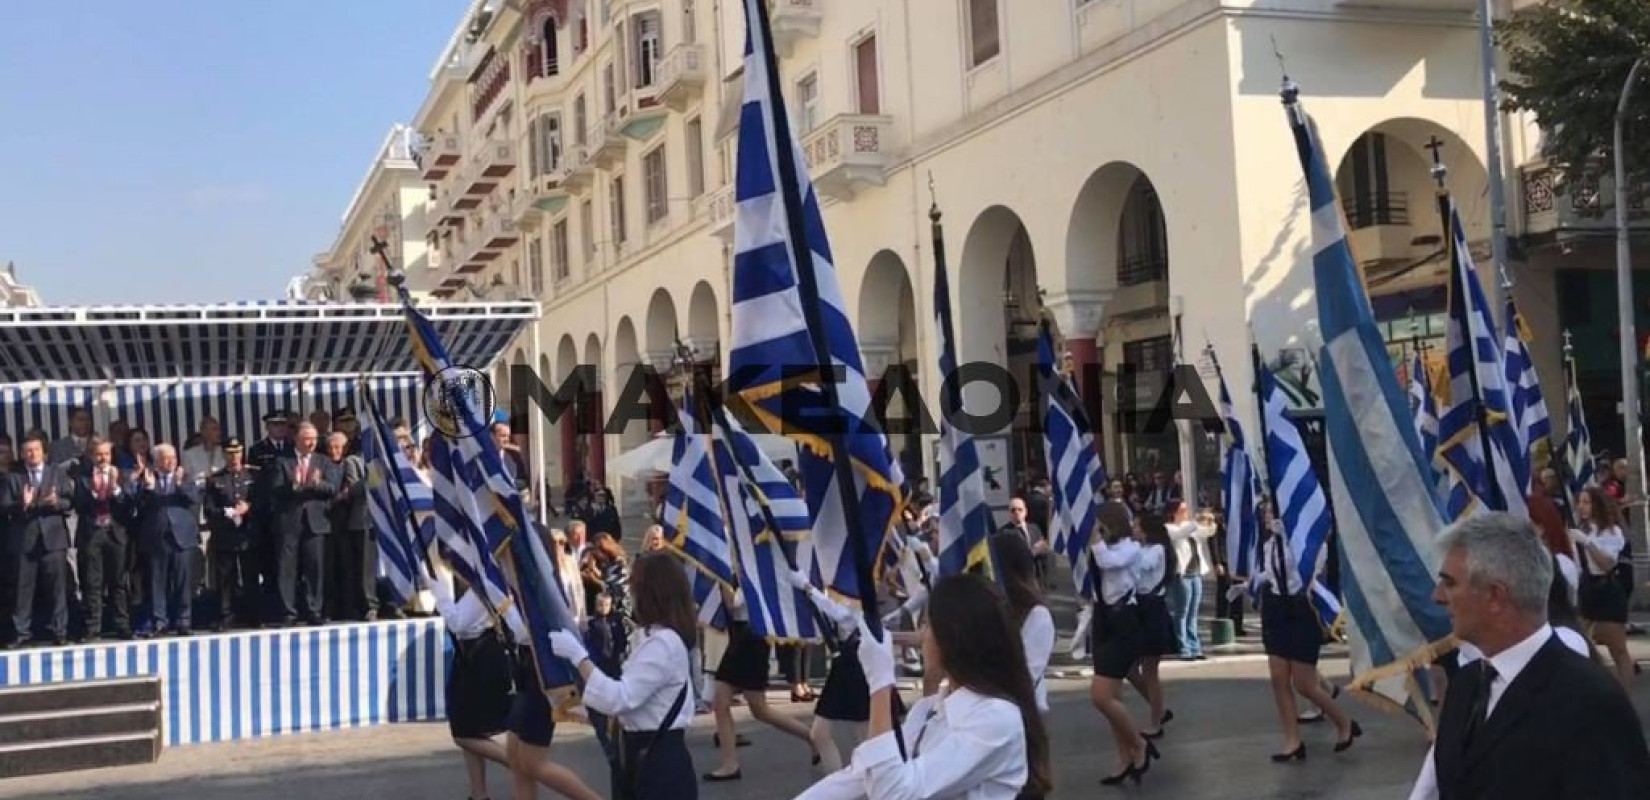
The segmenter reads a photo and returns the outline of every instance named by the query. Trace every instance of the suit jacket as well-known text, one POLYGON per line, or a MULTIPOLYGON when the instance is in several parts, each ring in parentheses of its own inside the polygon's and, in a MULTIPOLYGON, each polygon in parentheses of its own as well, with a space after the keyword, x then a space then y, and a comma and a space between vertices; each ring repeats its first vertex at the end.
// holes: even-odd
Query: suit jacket
POLYGON ((349 455, 338 465, 341 469, 341 485, 332 505, 333 525, 335 529, 341 528, 348 531, 364 531, 372 528, 367 499, 368 482, 365 463, 359 456, 349 455))
POLYGON ((258 475, 247 465, 239 473, 232 473, 227 468, 218 470, 206 480, 203 511, 212 534, 211 547, 228 552, 249 550, 256 538, 252 509, 257 507, 254 487, 258 475), (248 517, 243 517, 238 525, 224 511, 242 501, 249 502, 248 517))
POLYGON ((82 458, 85 453, 85 445, 76 443, 72 436, 67 436, 51 442, 47 451, 47 464, 59 465, 82 458))
POLYGON ((342 481, 342 469, 317 451, 310 454, 309 469, 315 477, 313 483, 299 486, 296 477, 298 464, 296 455, 283 458, 276 463, 271 492, 274 497, 275 529, 279 535, 296 537, 306 532, 315 535, 326 535, 334 532, 328 513, 329 506, 342 481))
POLYGON ((187 478, 180 481, 174 481, 170 491, 163 491, 161 482, 158 477, 153 488, 137 483, 134 500, 137 511, 137 536, 140 549, 150 552, 171 548, 182 550, 200 546, 199 523, 201 488, 196 482, 187 478))
POLYGON ((1441 800, 1622 800, 1650 798, 1650 754, 1634 708, 1616 680, 1600 666, 1568 649, 1556 636, 1549 639, 1503 693, 1488 719, 1480 723, 1468 742, 1467 731, 1482 675, 1475 669, 1460 670, 1451 679, 1441 714, 1434 754, 1441 800))
POLYGON ((3 550, 9 554, 31 553, 40 548, 47 552, 67 551, 70 546, 70 535, 67 518, 72 508, 74 482, 61 466, 43 466, 40 488, 30 505, 24 505, 24 490, 28 483, 26 467, 17 473, 0 476, 0 514, 7 520, 3 550), (55 489, 55 500, 47 500, 51 489, 55 489))
MULTIPOLYGON (((77 548, 85 547, 88 539, 96 529, 97 502, 94 492, 94 481, 89 468, 82 467, 74 477, 74 491, 72 502, 77 521, 75 543, 77 548)), ((116 470, 113 485, 109 487, 109 496, 107 500, 107 513, 109 517, 111 541, 120 546, 125 546, 128 541, 127 529, 133 520, 134 497, 129 488, 129 478, 116 470)))

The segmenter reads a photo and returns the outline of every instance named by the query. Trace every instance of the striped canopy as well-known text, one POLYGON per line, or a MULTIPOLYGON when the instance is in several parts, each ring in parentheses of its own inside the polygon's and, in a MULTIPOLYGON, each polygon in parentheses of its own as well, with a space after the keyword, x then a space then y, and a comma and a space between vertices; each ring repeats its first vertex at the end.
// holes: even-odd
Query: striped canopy
MULTIPOLYGON (((334 305, 283 303, 188 306, 113 306, 0 309, 0 384, 79 384, 140 383, 237 378, 418 374, 419 366, 406 342, 406 327, 400 306, 387 304, 334 305)), ((447 344, 454 364, 486 369, 524 327, 540 316, 537 302, 436 304, 423 309, 447 344)))

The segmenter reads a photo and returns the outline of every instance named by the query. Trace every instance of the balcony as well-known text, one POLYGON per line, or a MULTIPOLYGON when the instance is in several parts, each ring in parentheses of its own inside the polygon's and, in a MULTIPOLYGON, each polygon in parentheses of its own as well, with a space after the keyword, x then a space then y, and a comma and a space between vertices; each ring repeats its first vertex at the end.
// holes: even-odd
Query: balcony
POLYGON ((422 170, 422 178, 427 181, 436 181, 444 179, 460 162, 462 155, 459 136, 455 134, 438 134, 428 140, 419 158, 422 170))
POLYGON ((1411 222, 1410 206, 1407 194, 1400 191, 1365 196, 1342 196, 1342 206, 1348 229, 1348 243, 1354 257, 1361 265, 1368 266, 1397 261, 1407 262, 1437 249, 1437 241, 1416 243, 1419 232, 1411 222))
POLYGON ((623 160, 627 145, 621 130, 620 117, 615 113, 606 116, 601 123, 592 127, 588 134, 587 146, 590 157, 597 169, 609 169, 623 160))
POLYGON ((489 217, 476 232, 465 239, 462 245, 462 258, 458 263, 457 273, 470 274, 479 272, 522 237, 515 221, 504 214, 496 214, 489 217))
MULTIPOLYGON (((487 192, 490 192, 494 183, 488 183, 485 191, 474 193, 466 191, 450 190, 444 197, 440 209, 443 222, 447 224, 458 224, 468 215, 464 214, 479 207, 487 192), (455 216, 456 220, 449 222, 447 221, 455 216)), ((470 183, 467 171, 458 173, 455 183, 459 185, 466 185, 470 183)))
POLYGON ((677 112, 685 111, 691 103, 702 95, 707 73, 703 46, 698 44, 677 44, 665 57, 659 66, 658 85, 658 98, 669 108, 677 112))
POLYGON ((781 56, 789 56, 795 43, 803 38, 818 38, 820 30, 824 0, 770 0, 771 26, 774 42, 781 56))
POLYGON ((593 181, 595 165, 588 145, 576 145, 568 151, 566 174, 564 184, 569 192, 578 192, 590 186, 593 181))
MULTIPOLYGON (((1526 221, 1525 235, 1537 240, 1564 243, 1578 239, 1613 236, 1617 228, 1613 178, 1606 177, 1567 187, 1561 185, 1562 174, 1542 161, 1523 167, 1521 171, 1523 201, 1526 221)), ((1650 232, 1650 210, 1645 201, 1646 191, 1635 196, 1630 192, 1627 218, 1630 229, 1639 232, 1650 232)))
POLYGON ((514 143, 506 140, 486 140, 473 151, 472 159, 478 169, 477 176, 481 178, 503 178, 511 174, 517 165, 516 147, 514 143))
POLYGON ((1107 318, 1126 319, 1156 315, 1167 311, 1169 303, 1168 282, 1168 261, 1163 253, 1141 252, 1125 256, 1119 263, 1117 272, 1119 285, 1106 305, 1107 318))
POLYGON ((802 141, 802 149, 816 188, 822 193, 838 200, 851 200, 856 191, 867 187, 884 185, 887 167, 891 162, 890 146, 892 122, 890 117, 842 114, 832 118, 807 134, 802 141))
POLYGON ((728 243, 733 242, 736 205, 734 186, 730 184, 723 188, 707 194, 700 200, 704 208, 704 214, 709 220, 709 233, 728 243))
POLYGON ((524 191, 517 195, 512 206, 513 212, 512 217, 519 227, 529 230, 536 229, 541 219, 558 213, 566 206, 568 197, 567 170, 559 167, 549 173, 530 179, 524 191))

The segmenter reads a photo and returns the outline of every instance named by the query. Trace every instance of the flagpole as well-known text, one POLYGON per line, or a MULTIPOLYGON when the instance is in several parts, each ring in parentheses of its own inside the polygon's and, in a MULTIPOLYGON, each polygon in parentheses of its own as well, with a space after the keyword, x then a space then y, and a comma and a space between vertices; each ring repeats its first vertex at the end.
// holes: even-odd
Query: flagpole
POLYGON ((1258 343, 1251 341, 1251 353, 1253 373, 1253 392, 1257 405, 1258 429, 1261 460, 1267 470, 1267 479, 1262 481, 1267 501, 1272 508, 1274 519, 1282 521, 1282 510, 1277 501, 1270 474, 1270 465, 1268 457, 1268 432, 1266 408, 1266 400, 1262 385, 1262 374, 1265 369, 1258 343))
MULTIPOLYGON (((770 106, 775 130, 773 138, 781 152, 770 154, 777 169, 777 188, 786 210, 787 238, 802 300, 801 308, 816 361, 817 378, 826 408, 841 408, 834 364, 819 311, 820 293, 807 231, 802 222, 803 197, 791 146, 794 141, 783 102, 778 102, 778 87, 782 86, 768 9, 770 0, 748 0, 761 12, 749 23, 759 31, 767 72, 766 79, 775 101, 770 106)), ((868 604, 872 613, 863 614, 864 623, 872 635, 882 638, 881 616, 876 613, 876 585, 870 556, 866 549, 866 532, 861 528, 860 501, 847 432, 839 428, 846 414, 830 425, 827 438, 833 451, 832 462, 844 512, 848 548, 852 553, 862 608, 868 604)))

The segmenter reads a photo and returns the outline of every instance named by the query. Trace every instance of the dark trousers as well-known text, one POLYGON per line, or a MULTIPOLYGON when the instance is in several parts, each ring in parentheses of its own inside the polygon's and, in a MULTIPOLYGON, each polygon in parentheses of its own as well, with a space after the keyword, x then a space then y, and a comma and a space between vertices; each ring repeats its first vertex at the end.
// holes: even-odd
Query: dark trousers
POLYGON ((13 618, 14 630, 19 641, 26 641, 32 638, 35 599, 38 593, 43 595, 50 608, 49 631, 54 639, 66 639, 68 623, 66 588, 68 560, 66 551, 50 551, 37 548, 31 552, 17 554, 14 559, 16 593, 13 618))
POLYGON ((101 636, 105 628, 105 600, 107 600, 114 631, 123 636, 131 632, 128 591, 128 576, 129 568, 127 542, 115 540, 112 529, 103 528, 90 530, 78 548, 79 575, 82 601, 84 607, 86 636, 91 637, 101 636))
POLYGON ((162 542, 147 550, 148 562, 149 590, 154 633, 158 634, 170 627, 179 630, 190 630, 192 614, 193 560, 196 548, 180 548, 171 542, 162 542))
POLYGON ((332 540, 332 565, 331 582, 337 616, 349 619, 364 619, 369 612, 377 613, 377 546, 374 532, 367 530, 347 530, 328 537, 332 540))
POLYGON ((1215 614, 1216 618, 1226 618, 1232 620, 1234 627, 1234 633, 1242 633, 1244 628, 1244 613, 1245 599, 1240 597, 1237 601, 1227 601, 1227 592, 1233 584, 1229 576, 1221 575, 1216 577, 1216 605, 1215 614))
POLYGON ((213 583, 218 593, 220 623, 225 623, 238 616, 249 621, 256 621, 260 616, 257 604, 257 593, 260 559, 260 555, 256 548, 248 545, 240 549, 225 547, 210 548, 213 583))
POLYGON ((300 532, 285 532, 281 534, 277 556, 279 576, 279 590, 282 616, 284 620, 295 620, 299 614, 298 596, 299 584, 303 584, 303 616, 312 621, 324 618, 324 581, 328 535, 315 533, 305 530, 300 532))
POLYGON ((775 647, 774 653, 782 676, 787 684, 794 687, 808 682, 809 676, 808 650, 806 646, 800 645, 781 645, 775 647))

